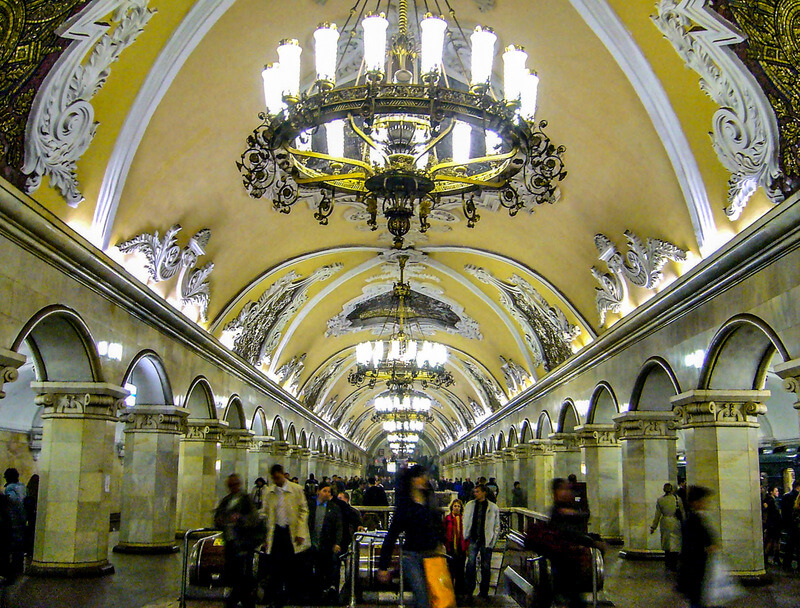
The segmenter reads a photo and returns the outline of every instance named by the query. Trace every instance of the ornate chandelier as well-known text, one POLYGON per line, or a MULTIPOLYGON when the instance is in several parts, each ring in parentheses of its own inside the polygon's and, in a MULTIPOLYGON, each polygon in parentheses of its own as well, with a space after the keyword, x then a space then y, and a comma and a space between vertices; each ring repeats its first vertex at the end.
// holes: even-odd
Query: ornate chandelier
MULTIPOLYGON (((446 388, 455 382, 452 373, 446 370, 447 350, 443 344, 413 340, 406 333, 406 317, 405 300, 411 291, 408 283, 404 282, 404 270, 407 256, 399 256, 400 280, 393 287, 393 297, 398 302, 393 323, 397 329, 391 339, 361 343, 356 346, 356 369, 349 374, 348 381, 355 386, 360 386, 366 382, 370 388, 374 388, 378 381, 385 381, 391 393, 407 393, 412 384, 419 383, 424 390, 430 384, 446 388)), ((430 400, 426 402, 430 409, 430 400)))
MULTIPOLYGON (((545 133, 546 121, 535 122, 538 76, 525 67, 527 55, 522 47, 510 44, 503 53, 504 91, 491 82, 497 37, 491 29, 479 26, 467 38, 447 0, 453 27, 442 17, 429 13, 416 20, 417 31, 409 30, 408 0, 386 3, 397 8, 396 31, 387 47, 389 22, 376 0, 374 12, 368 12, 370 0, 358 0, 340 33, 335 24, 323 23, 314 33, 316 80, 301 91, 301 47, 296 39, 283 40, 277 50, 279 60, 262 71, 267 112, 259 114, 262 122, 247 140, 247 149, 237 163, 246 189, 253 198, 270 197, 276 209, 287 214, 300 198, 309 198, 316 208, 314 218, 327 225, 337 196, 361 207, 368 226, 375 230, 381 214, 397 248, 401 247, 415 217, 421 233, 429 229, 429 216, 441 207, 460 203, 469 228, 479 220, 475 196, 493 192, 512 217, 523 208, 556 201, 556 183, 566 176, 562 158, 565 148, 553 145, 545 133), (337 83, 341 61, 357 38, 363 42, 363 58, 356 76, 337 83), (448 39, 461 70, 445 70, 444 54, 448 39), (470 71, 467 75, 460 51, 470 47, 470 71), (345 40, 345 53, 339 53, 340 39, 345 40)), ((420 12, 415 0, 411 1, 416 15, 420 12)))

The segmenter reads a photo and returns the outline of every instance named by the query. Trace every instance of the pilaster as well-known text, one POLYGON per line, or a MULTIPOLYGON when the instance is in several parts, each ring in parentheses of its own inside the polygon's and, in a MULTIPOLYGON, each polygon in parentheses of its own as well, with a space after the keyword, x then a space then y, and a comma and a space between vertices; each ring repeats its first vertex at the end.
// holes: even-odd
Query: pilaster
POLYGON ((590 512, 589 529, 607 540, 619 542, 622 538, 621 528, 622 494, 622 474, 620 445, 617 439, 614 424, 586 424, 575 428, 582 451, 586 469, 587 494, 590 512))
POLYGON ((217 497, 220 501, 228 492, 226 481, 229 474, 237 473, 242 479, 244 488, 248 489, 256 479, 249 476, 248 457, 247 451, 250 446, 253 434, 250 430, 238 428, 227 428, 223 434, 219 453, 220 467, 217 485, 217 497))
POLYGON ((36 394, 36 404, 43 406, 43 444, 39 468, 40 482, 34 554, 27 573, 36 575, 81 576, 113 573, 114 569, 107 559, 115 428, 118 414, 128 393, 121 387, 103 383, 59 382, 32 382, 31 387, 36 394))
POLYGON ((178 485, 178 471, 181 435, 186 433, 189 410, 169 405, 137 405, 123 415, 125 422, 125 455, 123 465, 121 520, 119 542, 114 548, 114 552, 135 553, 165 553, 178 551, 178 547, 174 541, 175 534, 178 485))
POLYGON ((765 576, 761 516, 758 450, 759 428, 758 416, 766 413, 765 401, 770 397, 769 391, 727 390, 692 390, 673 397, 670 402, 686 437, 687 484, 705 486, 714 493, 708 501, 707 517, 720 543, 723 554, 733 573, 740 576, 760 578, 765 576))
POLYGON ((272 445, 274 438, 270 436, 252 436, 248 450, 248 477, 254 482, 259 476, 269 481, 269 470, 272 464, 272 445))
POLYGON ((502 499, 502 504, 510 507, 512 494, 513 484, 517 477, 518 466, 517 453, 514 447, 506 447, 501 452, 502 463, 500 468, 503 484, 500 488, 500 492, 502 499))
POLYGON ((531 451, 532 469, 531 478, 526 480, 526 489, 528 490, 529 504, 533 509, 541 513, 547 512, 552 505, 552 498, 551 483, 554 477, 556 446, 552 440, 535 439, 528 442, 531 451))
POLYGON ((5 383, 10 383, 16 381, 18 377, 18 370, 26 361, 27 357, 16 352, 2 348, 0 348, 0 400, 6 396, 4 389, 5 383))
POLYGON ((676 434, 677 422, 672 411, 631 411, 613 417, 622 452, 623 504, 622 529, 625 549, 619 555, 628 559, 646 559, 664 556, 659 535, 649 533, 649 527, 654 515, 656 501, 663 493, 663 485, 669 481, 676 485, 677 475, 676 448, 677 438, 676 434))
POLYGON ((579 480, 583 480, 584 476, 582 472, 582 468, 583 458, 577 436, 574 432, 569 433, 554 433, 549 435, 548 439, 552 441, 554 457, 553 463, 554 469, 554 477, 566 478, 571 474, 575 474, 579 480))
POLYGON ((217 466, 220 448, 228 423, 214 419, 189 419, 186 433, 180 442, 178 506, 177 511, 178 532, 184 532, 189 529, 210 526, 217 499, 216 491, 218 475, 217 466))

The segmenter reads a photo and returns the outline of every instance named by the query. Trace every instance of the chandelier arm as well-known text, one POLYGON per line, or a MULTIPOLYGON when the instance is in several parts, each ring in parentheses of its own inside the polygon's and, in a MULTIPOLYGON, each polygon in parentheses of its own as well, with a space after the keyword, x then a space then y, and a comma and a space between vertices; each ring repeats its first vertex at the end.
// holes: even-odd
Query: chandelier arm
MULTIPOLYGON (((433 174, 445 169, 488 162, 508 161, 512 158, 518 154, 519 150, 515 148, 509 152, 504 154, 494 155, 472 158, 463 162, 457 162, 451 161, 438 164, 430 169, 430 173, 433 174)), ((506 166, 509 162, 505 162, 506 166)))
MULTIPOLYGON (((444 0, 450 15, 457 27, 467 47, 469 47, 469 43, 465 34, 456 16, 455 10, 452 7, 449 0, 444 0)), ((469 75, 462 60, 457 46, 455 43, 448 27, 448 33, 450 37, 463 74, 465 78, 465 82, 469 82, 469 75)))
POLYGON ((415 162, 427 153, 437 144, 451 132, 455 124, 455 120, 451 120, 451 121, 447 128, 435 138, 428 142, 423 149, 414 159, 415 162))
POLYGON ((358 137, 364 141, 368 145, 372 148, 376 150, 380 150, 379 146, 365 133, 356 124, 353 118, 352 114, 348 114, 348 121, 351 127, 358 137))
POLYGON ((329 182, 335 182, 345 180, 353 180, 351 179, 361 180, 366 177, 364 173, 348 173, 344 174, 328 174, 306 178, 296 178, 295 181, 298 185, 323 184, 334 185, 329 182))
POLYGON ((332 162, 346 164, 361 168, 369 175, 373 174, 372 167, 367 163, 346 157, 336 157, 323 153, 319 152, 299 150, 286 145, 285 149, 294 157, 298 157, 315 158, 332 162))
MULTIPOLYGON (((356 1, 351 9, 343 27, 342 32, 346 31, 348 25, 355 12, 362 0, 356 0, 356 1)), ((351 29, 347 42, 345 46, 345 50, 348 49, 353 38, 356 27, 355 24, 351 29)), ((338 73, 346 53, 341 53, 336 66, 335 72, 338 73)), ((362 17, 367 4, 367 0, 363 0, 363 4, 356 23, 361 20, 362 17)))

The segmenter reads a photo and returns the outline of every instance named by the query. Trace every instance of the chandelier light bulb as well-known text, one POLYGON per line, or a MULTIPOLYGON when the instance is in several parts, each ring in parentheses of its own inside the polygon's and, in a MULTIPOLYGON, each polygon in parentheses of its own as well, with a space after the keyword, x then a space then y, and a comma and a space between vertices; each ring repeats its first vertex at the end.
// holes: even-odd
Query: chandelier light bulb
POLYGON ((471 45, 471 86, 477 86, 488 85, 490 81, 494 57, 494 48, 497 38, 494 32, 489 28, 477 26, 470 37, 471 45))
POLYGON ((378 367, 383 358, 384 349, 383 342, 379 340, 374 343, 373 356, 373 366, 378 367))
POLYGON ((383 73, 384 71, 388 22, 383 12, 377 15, 368 15, 362 21, 362 25, 364 32, 364 60, 367 72, 376 72, 383 73))
POLYGON ((315 48, 315 57, 316 77, 318 82, 323 82, 335 84, 338 42, 340 35, 336 25, 332 23, 326 23, 319 26, 314 32, 315 48))
POLYGON ((388 354, 388 360, 393 361, 399 360, 401 355, 400 346, 400 340, 392 340, 390 343, 390 350, 388 354))
POLYGON ((372 345, 368 342, 356 344, 356 359, 358 365, 367 365, 372 358, 372 345))
POLYGON ((280 42, 277 51, 278 54, 283 88, 282 92, 284 96, 296 99, 299 98, 300 82, 300 71, 301 65, 300 58, 302 50, 297 39, 287 39, 280 42))
POLYGON ((327 141, 328 155, 339 158, 344 157, 344 120, 338 119, 325 124, 327 141))
POLYGON ((524 79, 527 73, 525 65, 528 56, 522 47, 515 45, 509 45, 503 54, 504 72, 504 96, 505 100, 511 102, 519 100, 524 79))
POLYGON ((422 74, 437 73, 442 62, 445 36, 447 28, 447 22, 441 17, 436 17, 428 12, 420 23, 421 41, 421 64, 420 68, 422 74))
POLYGON ((537 98, 539 79, 535 73, 527 73, 522 80, 522 84, 520 102, 520 114, 525 120, 530 121, 534 119, 537 107, 537 98))
POLYGON ((503 141, 501 137, 495 132, 490 130, 486 130, 485 135, 485 141, 486 155, 490 155, 497 154, 501 153, 501 149, 503 141))
POLYGON ((278 62, 266 65, 262 73, 266 109, 270 115, 275 115, 281 112, 286 106, 283 100, 283 93, 282 72, 278 62))
POLYGON ((452 134, 453 160, 456 163, 461 164, 465 163, 470 159, 472 127, 468 122, 456 121, 452 134))

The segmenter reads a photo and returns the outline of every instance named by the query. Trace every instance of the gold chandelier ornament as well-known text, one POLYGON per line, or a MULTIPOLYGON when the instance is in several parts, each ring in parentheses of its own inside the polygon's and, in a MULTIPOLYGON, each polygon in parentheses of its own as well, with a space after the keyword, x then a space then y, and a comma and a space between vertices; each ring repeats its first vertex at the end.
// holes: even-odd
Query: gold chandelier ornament
MULTIPOLYGON (((525 67, 527 55, 522 47, 510 44, 503 53, 504 92, 499 97, 492 76, 497 35, 489 28, 478 26, 467 39, 449 3, 445 0, 457 33, 444 18, 428 13, 419 21, 416 36, 409 29, 407 0, 397 0, 396 31, 387 49, 389 22, 377 1, 373 13, 367 10, 375 0, 358 0, 341 32, 334 23, 322 23, 314 33, 316 81, 301 91, 301 48, 297 40, 287 38, 277 47, 278 62, 264 67, 263 76, 266 108, 237 165, 248 193, 254 198, 271 197, 275 208, 287 214, 303 196, 316 200, 315 220, 327 225, 337 196, 362 205, 368 216, 367 224, 375 231, 381 214, 397 248, 401 247, 415 217, 421 233, 427 231, 432 211, 459 200, 470 228, 480 219, 474 196, 493 191, 512 217, 522 208, 555 201, 556 183, 566 176, 562 158, 565 147, 553 145, 543 130, 547 121, 535 122, 538 76, 525 67), (337 86, 340 39, 346 36, 345 50, 357 35, 363 41, 363 58, 356 78, 337 86), (471 48, 471 74, 446 73, 443 60, 448 39, 462 67, 459 44, 471 48)), ((416 0, 412 0, 416 15, 419 11, 416 0)))

